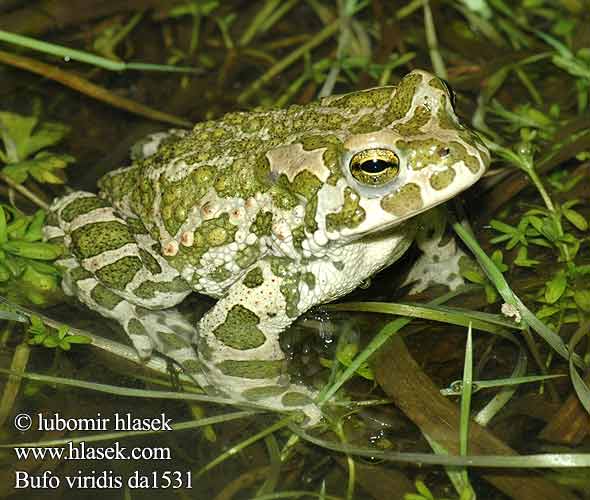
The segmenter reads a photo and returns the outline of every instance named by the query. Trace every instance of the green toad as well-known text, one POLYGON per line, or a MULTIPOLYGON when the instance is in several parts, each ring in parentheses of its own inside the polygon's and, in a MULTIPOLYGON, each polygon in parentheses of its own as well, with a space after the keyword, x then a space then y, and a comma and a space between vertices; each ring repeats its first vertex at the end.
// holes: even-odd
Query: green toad
POLYGON ((464 191, 481 177, 489 162, 489 152, 476 136, 458 122, 446 84, 425 71, 412 71, 399 84, 325 98, 315 103, 275 110, 231 113, 219 120, 196 124, 193 130, 154 135, 130 166, 111 172, 99 181, 100 193, 75 192, 54 201, 45 231, 46 239, 64 242, 69 254, 59 262, 64 270, 63 289, 96 311, 121 323, 142 358, 148 358, 154 348, 177 360, 205 386, 238 401, 256 401, 272 409, 302 409, 312 424, 321 416, 313 401, 314 391, 290 382, 284 371, 285 356, 279 345, 279 334, 310 307, 339 298, 400 257, 415 238, 418 215, 464 191), (196 325, 189 324, 173 307, 194 291, 219 300, 196 325))

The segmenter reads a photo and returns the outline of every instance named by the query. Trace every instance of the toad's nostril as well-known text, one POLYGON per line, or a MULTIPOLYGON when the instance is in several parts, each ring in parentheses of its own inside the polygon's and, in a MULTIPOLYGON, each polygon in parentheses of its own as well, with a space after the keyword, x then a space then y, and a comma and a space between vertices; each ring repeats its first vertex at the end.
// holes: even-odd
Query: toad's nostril
POLYGON ((443 158, 447 157, 450 153, 451 152, 449 147, 441 147, 438 151, 438 155, 442 158, 443 158))

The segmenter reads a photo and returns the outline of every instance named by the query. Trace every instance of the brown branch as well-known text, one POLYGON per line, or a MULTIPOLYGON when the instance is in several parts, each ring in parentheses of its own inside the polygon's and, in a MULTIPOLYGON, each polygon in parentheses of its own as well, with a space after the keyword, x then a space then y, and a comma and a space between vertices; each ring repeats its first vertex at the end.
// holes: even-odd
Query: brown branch
POLYGON ((147 106, 117 95, 73 73, 65 71, 57 67, 24 56, 20 56, 0 50, 0 62, 9 65, 37 74, 73 89, 92 98, 106 103, 116 108, 157 121, 163 122, 183 127, 192 127, 191 122, 170 114, 159 111, 147 106))
MULTIPOLYGON (((439 390, 410 354, 401 338, 393 337, 391 341, 380 350, 376 364, 376 379, 386 393, 405 414, 425 433, 453 454, 459 454, 459 427, 460 417, 458 407, 440 394, 439 390)), ((567 490, 529 471, 519 474, 518 470, 486 469, 480 471, 483 478, 510 497, 519 500, 573 500, 577 498, 567 490)), ((471 421, 469 429, 469 454, 518 455, 515 451, 483 427, 471 421)))

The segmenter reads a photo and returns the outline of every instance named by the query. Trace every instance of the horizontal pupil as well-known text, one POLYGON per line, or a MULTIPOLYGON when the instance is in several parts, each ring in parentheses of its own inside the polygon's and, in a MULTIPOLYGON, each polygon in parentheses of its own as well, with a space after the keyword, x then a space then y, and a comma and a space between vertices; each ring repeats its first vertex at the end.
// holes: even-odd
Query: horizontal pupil
POLYGON ((387 161, 378 159, 375 159, 366 161, 361 164, 361 169, 365 172, 371 174, 375 174, 383 172, 385 170, 394 166, 392 162, 387 161))

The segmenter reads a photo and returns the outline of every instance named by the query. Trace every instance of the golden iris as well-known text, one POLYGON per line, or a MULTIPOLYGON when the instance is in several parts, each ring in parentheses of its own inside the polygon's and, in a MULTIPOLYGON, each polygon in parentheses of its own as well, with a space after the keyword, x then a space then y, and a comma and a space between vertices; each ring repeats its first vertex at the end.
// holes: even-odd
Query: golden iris
POLYGON ((355 154, 350 161, 350 171, 354 179, 363 184, 374 186, 379 186, 385 184, 395 178, 399 172, 399 160, 397 156, 392 150, 376 148, 361 151, 355 154))

